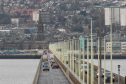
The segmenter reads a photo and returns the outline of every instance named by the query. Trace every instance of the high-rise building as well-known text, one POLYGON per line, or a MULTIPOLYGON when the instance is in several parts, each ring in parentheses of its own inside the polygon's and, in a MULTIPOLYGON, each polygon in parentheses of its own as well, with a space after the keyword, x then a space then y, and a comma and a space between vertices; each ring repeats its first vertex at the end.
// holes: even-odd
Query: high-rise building
POLYGON ((121 20, 120 19, 121 22, 121 26, 126 26, 126 8, 121 8, 120 13, 121 18, 120 16, 121 20))
POLYGON ((119 21, 119 8, 111 8, 113 9, 109 8, 105 8, 105 25, 110 25, 112 21, 112 23, 117 23, 118 25, 119 21))
POLYGON ((39 19, 37 29, 38 27, 37 32, 37 40, 40 41, 44 40, 44 30, 43 21, 41 16, 39 12, 39 19))
POLYGON ((105 25, 110 25, 112 23, 116 24, 120 24, 122 26, 126 26, 126 8, 105 8, 105 25))

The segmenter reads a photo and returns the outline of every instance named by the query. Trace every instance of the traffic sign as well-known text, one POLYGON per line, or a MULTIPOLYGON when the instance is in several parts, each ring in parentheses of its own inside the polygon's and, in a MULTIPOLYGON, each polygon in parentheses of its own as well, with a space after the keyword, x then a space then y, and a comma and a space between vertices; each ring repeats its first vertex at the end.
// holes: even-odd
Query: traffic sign
POLYGON ((84 37, 80 36, 79 38, 80 42, 80 48, 83 49, 84 49, 84 43, 85 45, 84 41, 85 43, 84 37))

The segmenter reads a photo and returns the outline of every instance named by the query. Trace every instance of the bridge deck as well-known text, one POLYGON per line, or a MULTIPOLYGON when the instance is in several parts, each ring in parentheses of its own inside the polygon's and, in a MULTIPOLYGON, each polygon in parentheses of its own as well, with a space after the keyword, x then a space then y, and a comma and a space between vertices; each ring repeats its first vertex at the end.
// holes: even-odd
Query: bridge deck
MULTIPOLYGON (((52 69, 52 67, 50 66, 50 70, 49 71, 43 71, 42 67, 43 68, 41 64, 41 71, 40 71, 39 81, 38 81, 38 84, 70 84, 66 77, 65 76, 61 69, 59 68, 58 69, 52 69)), ((48 53, 48 57, 50 54, 48 53)), ((50 63, 50 62, 49 62, 50 63)), ((50 65, 51 65, 51 64, 50 65)))
POLYGON ((66 78, 63 73, 60 69, 52 69, 49 71, 41 71, 40 78, 39 79, 39 83, 37 84, 69 84, 68 80, 66 78))

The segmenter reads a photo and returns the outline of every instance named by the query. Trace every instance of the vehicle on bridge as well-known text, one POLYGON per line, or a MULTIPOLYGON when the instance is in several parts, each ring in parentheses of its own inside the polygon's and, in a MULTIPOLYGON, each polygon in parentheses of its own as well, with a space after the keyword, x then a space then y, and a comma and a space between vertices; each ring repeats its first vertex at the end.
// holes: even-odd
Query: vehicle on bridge
MULTIPOLYGON (((106 82, 110 82, 111 80, 111 75, 110 71, 108 71, 105 73, 106 75, 105 80, 106 78, 106 82)), ((113 82, 115 82, 115 75, 113 73, 113 82)), ((104 79, 104 74, 103 76, 104 79)))
POLYGON ((48 57, 45 53, 42 57, 43 62, 44 62, 48 61, 48 57))
POLYGON ((52 65, 52 69, 58 69, 59 67, 60 66, 56 63, 53 63, 52 65))
MULTIPOLYGON (((104 69, 101 70, 102 74, 101 76, 103 79, 105 75, 105 78, 106 82, 110 82, 111 80, 111 72, 106 70, 106 73, 104 73, 104 69)), ((114 73, 113 76, 113 81, 114 83, 116 79, 114 73)), ((97 79, 99 75, 99 74, 98 70, 96 73, 97 73, 96 76, 97 79)))
POLYGON ((48 61, 44 62, 43 63, 43 68, 42 66, 43 71, 49 71, 50 70, 50 66, 48 61))

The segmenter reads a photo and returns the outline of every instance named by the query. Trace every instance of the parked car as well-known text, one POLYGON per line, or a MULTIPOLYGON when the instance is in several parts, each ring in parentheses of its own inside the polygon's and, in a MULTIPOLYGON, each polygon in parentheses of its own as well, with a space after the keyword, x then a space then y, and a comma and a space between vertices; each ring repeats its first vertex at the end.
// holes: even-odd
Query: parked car
POLYGON ((43 71, 49 71, 50 70, 50 66, 48 61, 46 62, 44 62, 43 65, 43 71))

